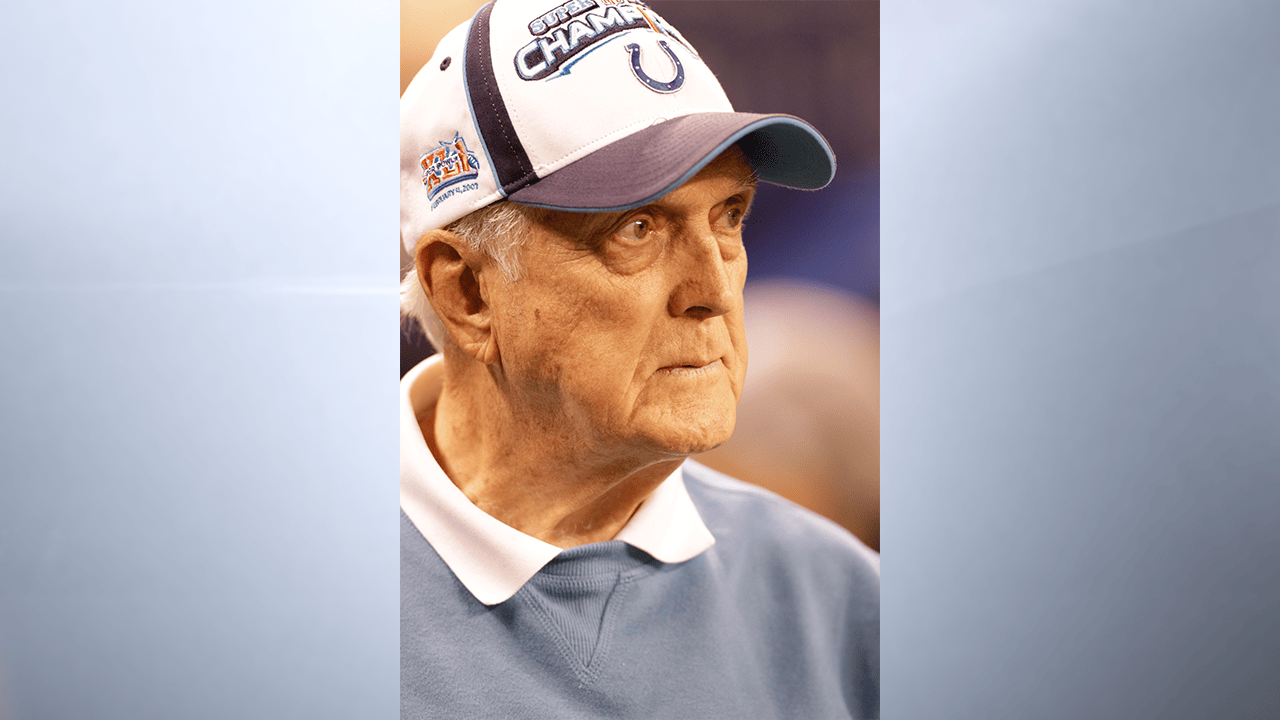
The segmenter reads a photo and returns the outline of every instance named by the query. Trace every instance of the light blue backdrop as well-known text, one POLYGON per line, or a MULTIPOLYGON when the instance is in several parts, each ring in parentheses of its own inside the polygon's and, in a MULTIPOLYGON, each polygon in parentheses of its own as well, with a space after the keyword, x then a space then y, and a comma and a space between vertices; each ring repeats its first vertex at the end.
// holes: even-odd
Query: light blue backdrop
POLYGON ((0 718, 395 718, 398 712, 396 308, 398 5, 390 2, 332 3, 241 2, 196 4, 56 1, 6 7, 0 36, 0 483, 0 718))
POLYGON ((1038 2, 900 0, 883 4, 882 27, 883 700, 886 719, 1246 718, 1279 717, 1280 596, 1280 200, 1280 5, 1264 0, 1146 3, 1082 0, 1038 2))

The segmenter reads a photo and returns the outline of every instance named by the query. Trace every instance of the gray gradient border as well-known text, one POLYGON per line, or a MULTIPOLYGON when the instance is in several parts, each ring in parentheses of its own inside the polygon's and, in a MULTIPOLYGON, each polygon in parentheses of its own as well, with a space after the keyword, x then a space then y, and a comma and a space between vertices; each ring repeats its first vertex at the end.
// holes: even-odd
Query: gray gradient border
POLYGON ((0 719, 62 718, 394 718, 398 715, 397 350, 398 316, 392 248, 397 226, 397 3, 264 2, 181 4, 75 1, 6 7, 0 58, 0 446, 0 719))
POLYGON ((1262 718, 1280 714, 1280 687, 1274 682, 1280 643, 1280 242, 1280 6, 1273 3, 949 2, 885 2, 882 17, 882 221, 883 705, 885 718, 1262 718))

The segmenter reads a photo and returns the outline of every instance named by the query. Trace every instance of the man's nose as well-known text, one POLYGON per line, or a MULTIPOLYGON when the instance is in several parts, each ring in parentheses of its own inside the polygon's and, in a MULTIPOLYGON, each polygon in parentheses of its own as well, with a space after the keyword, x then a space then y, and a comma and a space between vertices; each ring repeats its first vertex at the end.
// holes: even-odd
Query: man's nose
MULTIPOLYGON (((740 258, 727 252, 714 232, 707 228, 701 232, 687 235, 683 240, 683 251, 678 255, 676 271, 678 279, 669 302, 669 309, 673 316, 689 315, 699 319, 706 319, 726 314, 736 306, 740 293, 735 263, 739 261, 745 264, 745 256, 740 258)), ((739 254, 744 252, 739 245, 734 251, 739 254)))

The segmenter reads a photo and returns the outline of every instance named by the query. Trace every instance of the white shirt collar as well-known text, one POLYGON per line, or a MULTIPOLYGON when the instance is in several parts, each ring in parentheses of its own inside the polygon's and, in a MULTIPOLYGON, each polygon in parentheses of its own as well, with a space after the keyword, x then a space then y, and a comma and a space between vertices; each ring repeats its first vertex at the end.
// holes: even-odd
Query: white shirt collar
MULTIPOLYGON (((402 510, 469 591, 483 604, 494 605, 510 598, 547 563, 561 552, 560 548, 523 533, 499 521, 473 505, 442 471, 421 434, 418 419, 437 403, 443 382, 443 364, 438 353, 414 367, 401 381, 400 423, 401 429, 401 464, 400 501, 402 510)), ((644 502, 615 538, 625 542, 666 563, 684 562, 705 551, 715 540, 699 516, 685 487, 679 467, 644 502)))

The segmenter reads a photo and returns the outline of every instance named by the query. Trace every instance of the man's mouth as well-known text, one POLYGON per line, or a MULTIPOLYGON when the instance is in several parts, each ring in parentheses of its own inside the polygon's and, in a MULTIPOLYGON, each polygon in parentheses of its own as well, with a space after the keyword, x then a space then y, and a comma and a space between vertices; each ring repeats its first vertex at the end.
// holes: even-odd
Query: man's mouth
POLYGON ((716 370, 721 364, 719 358, 708 363, 700 365, 693 364, 675 365, 661 368, 659 371, 673 375, 681 375, 688 376, 704 374, 716 370))

